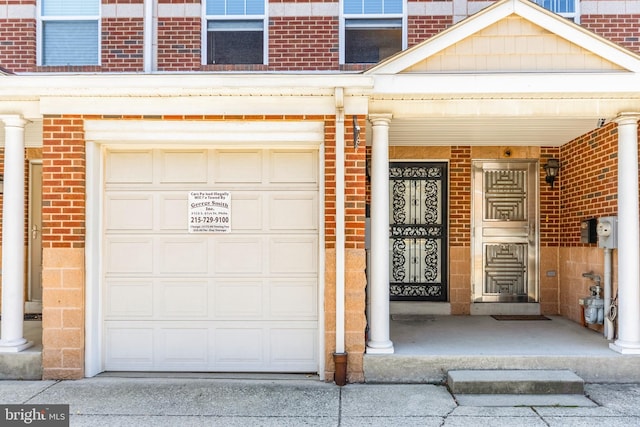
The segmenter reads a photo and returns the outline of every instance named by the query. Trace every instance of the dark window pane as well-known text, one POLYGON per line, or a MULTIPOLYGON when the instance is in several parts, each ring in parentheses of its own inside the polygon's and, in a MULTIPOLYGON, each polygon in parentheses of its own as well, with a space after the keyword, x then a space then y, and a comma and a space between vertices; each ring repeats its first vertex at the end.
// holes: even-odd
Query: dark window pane
POLYGON ((402 48, 402 30, 398 28, 371 29, 363 28, 351 29, 347 28, 345 32, 345 63, 376 63, 389 56, 399 52, 402 48))
POLYGON ((263 31, 208 31, 208 55, 207 62, 218 64, 263 64, 263 31))

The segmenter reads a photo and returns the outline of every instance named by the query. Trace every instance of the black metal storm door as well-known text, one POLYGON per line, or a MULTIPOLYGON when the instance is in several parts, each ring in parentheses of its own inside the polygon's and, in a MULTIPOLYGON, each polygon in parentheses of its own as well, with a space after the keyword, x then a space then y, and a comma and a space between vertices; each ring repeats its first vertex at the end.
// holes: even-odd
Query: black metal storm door
POLYGON ((447 190, 447 163, 439 162, 390 162, 390 169, 390 300, 438 301, 447 301, 447 218, 446 200, 447 190))

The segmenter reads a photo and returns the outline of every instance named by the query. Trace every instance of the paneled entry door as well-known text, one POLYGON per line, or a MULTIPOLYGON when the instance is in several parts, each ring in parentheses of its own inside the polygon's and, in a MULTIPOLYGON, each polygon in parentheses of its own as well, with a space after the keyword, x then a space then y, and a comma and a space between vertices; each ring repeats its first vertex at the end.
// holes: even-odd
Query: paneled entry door
POLYGON ((447 163, 407 162, 391 162, 390 167, 390 258, 390 300, 439 301, 447 301, 447 223, 447 163))
POLYGON ((537 272, 538 234, 536 229, 537 221, 537 163, 529 161, 490 162, 484 161, 475 161, 473 167, 473 264, 474 290, 473 301, 478 302, 537 302, 538 298, 537 272))

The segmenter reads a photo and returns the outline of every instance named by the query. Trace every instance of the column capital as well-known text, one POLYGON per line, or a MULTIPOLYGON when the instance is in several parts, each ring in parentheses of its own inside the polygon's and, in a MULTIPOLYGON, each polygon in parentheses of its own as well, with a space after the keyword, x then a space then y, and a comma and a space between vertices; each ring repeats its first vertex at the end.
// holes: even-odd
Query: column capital
POLYGON ((611 120, 619 125, 633 124, 637 124, 638 120, 640 120, 640 112, 621 112, 615 118, 611 120))
POLYGON ((392 114, 388 113, 377 113, 375 114, 369 114, 368 119, 373 125, 388 125, 390 122, 392 118, 392 114))
POLYGON ((0 115, 0 121, 4 122, 5 127, 17 127, 24 128, 28 121, 21 116, 22 115, 0 115))

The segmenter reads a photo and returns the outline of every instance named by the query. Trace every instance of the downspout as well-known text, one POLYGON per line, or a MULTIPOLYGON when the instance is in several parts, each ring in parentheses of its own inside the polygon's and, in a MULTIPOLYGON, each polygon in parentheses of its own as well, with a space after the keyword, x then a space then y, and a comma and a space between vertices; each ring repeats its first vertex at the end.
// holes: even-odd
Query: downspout
POLYGON ((344 121, 344 88, 335 88, 336 119, 335 142, 335 163, 336 231, 336 241, 335 246, 336 258, 335 267, 336 273, 335 277, 336 285, 335 297, 336 301, 336 338, 334 358, 335 369, 334 380, 337 385, 342 386, 346 384, 347 360, 347 354, 345 350, 345 217, 345 211, 344 146, 345 142, 344 137, 345 126, 344 121))
POLYGON ((144 4, 143 21, 144 19, 143 42, 143 58, 144 63, 143 66, 144 73, 150 73, 156 70, 154 50, 155 44, 156 25, 155 0, 145 0, 144 4))

